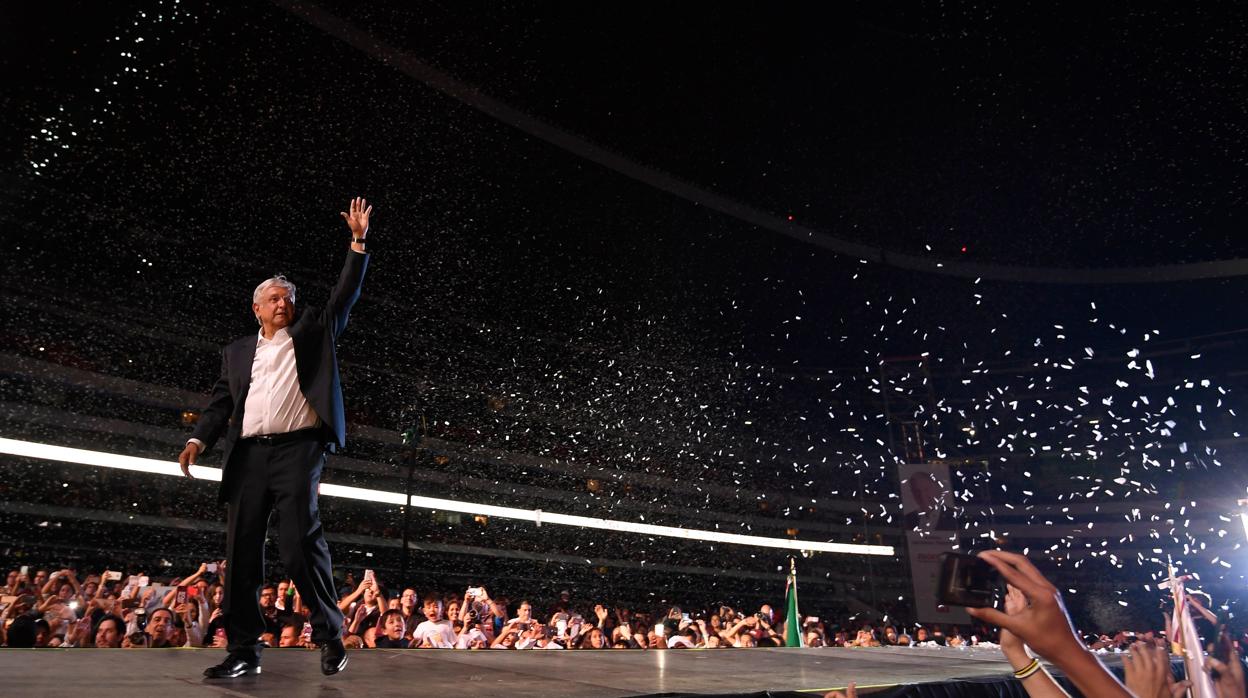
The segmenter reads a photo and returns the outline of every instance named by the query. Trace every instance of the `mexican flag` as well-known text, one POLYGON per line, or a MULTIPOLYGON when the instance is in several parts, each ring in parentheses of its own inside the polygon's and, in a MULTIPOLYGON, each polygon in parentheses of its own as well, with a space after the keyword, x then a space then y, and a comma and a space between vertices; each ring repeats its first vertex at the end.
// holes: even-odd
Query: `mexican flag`
POLYGON ((785 645, 789 647, 803 647, 804 643, 802 634, 801 617, 798 608, 795 560, 790 557, 790 570, 786 583, 786 604, 785 645))

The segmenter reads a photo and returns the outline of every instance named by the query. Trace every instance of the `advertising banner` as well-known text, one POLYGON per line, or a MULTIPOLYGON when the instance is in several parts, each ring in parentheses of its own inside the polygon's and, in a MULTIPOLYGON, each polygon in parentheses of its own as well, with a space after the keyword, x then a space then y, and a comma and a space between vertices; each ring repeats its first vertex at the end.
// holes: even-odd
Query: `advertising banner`
POLYGON ((941 553, 952 551, 957 538, 958 526, 952 507, 953 494, 948 466, 941 463, 899 464, 903 513, 903 525, 906 529, 907 543, 914 595, 916 619, 921 623, 968 624, 971 620, 963 609, 937 605, 937 591, 941 553))

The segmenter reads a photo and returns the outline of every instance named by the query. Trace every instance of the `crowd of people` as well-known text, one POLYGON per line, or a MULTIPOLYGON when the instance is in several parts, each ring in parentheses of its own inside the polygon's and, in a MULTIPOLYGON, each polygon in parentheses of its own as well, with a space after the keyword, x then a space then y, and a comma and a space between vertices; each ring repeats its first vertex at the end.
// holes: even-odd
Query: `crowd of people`
MULTIPOLYGON (((482 586, 450 594, 406 588, 388 590, 370 569, 358 581, 348 572, 339 591, 339 606, 345 616, 344 641, 349 648, 506 650, 639 649, 643 650, 781 647, 789 643, 785 619, 766 603, 755 611, 726 606, 688 611, 676 606, 649 610, 577 601, 565 590, 556 601, 539 606, 530 600, 493 596, 482 586)), ((1186 686, 1168 671, 1170 642, 1162 630, 1082 637, 1074 628, 1055 587, 1023 556, 996 551, 983 554, 1009 583, 1001 608, 968 609, 977 623, 971 627, 901 626, 869 622, 835 624, 811 615, 801 618, 801 643, 807 647, 978 646, 999 647, 1032 698, 1067 695, 1037 660, 1043 658, 1059 668, 1084 695, 1157 697, 1176 694, 1186 686), (1125 687, 1095 659, 1095 652, 1124 651, 1125 687)), ((162 583, 143 574, 126 575, 113 569, 81 576, 78 571, 23 568, 9 570, 3 590, 0 639, 6 647, 115 648, 226 647, 222 614, 224 561, 201 564, 193 574, 162 583)), ((266 626, 262 641, 273 648, 312 648, 311 631, 298 589, 287 579, 262 586, 258 595, 266 626)), ((1239 657, 1243 638, 1223 634, 1223 658, 1207 657, 1218 698, 1244 695, 1244 675, 1239 657)))
MULTIPOLYGON (((451 594, 410 588, 387 588, 370 569, 358 579, 348 572, 339 591, 339 606, 345 615, 344 642, 351 648, 560 649, 654 649, 785 646, 785 620, 767 603, 756 609, 738 609, 725 605, 688 612, 677 606, 641 609, 575 601, 567 590, 551 604, 491 595, 485 587, 473 587, 451 594)), ((220 582, 226 562, 204 563, 191 575, 162 582, 142 574, 124 575, 111 569, 81 577, 75 570, 15 569, 8 573, 3 595, 4 645, 12 647, 224 647, 226 643, 221 606, 225 590, 220 582)), ((810 616, 804 617, 801 632, 805 646, 865 646, 923 644, 976 644, 988 635, 967 633, 952 626, 947 635, 938 627, 910 630, 887 625, 847 629, 810 616)), ((273 647, 311 647, 308 619, 300 594, 289 579, 262 586, 258 598, 267 623, 263 641, 273 647)))

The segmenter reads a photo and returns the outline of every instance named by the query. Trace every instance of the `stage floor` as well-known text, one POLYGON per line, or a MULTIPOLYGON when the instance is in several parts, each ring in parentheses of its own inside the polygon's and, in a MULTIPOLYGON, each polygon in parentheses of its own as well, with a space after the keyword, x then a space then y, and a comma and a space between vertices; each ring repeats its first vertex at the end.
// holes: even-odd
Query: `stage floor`
MULTIPOLYGON (((0 649, 0 671, 6 696, 86 695, 95 698, 158 696, 269 696, 288 698, 360 695, 372 698, 419 695, 537 697, 589 696, 616 697, 667 694, 734 695, 768 692, 776 696, 798 691, 817 695, 855 680, 860 686, 943 682, 958 678, 1009 678, 1010 668, 996 648, 932 648, 810 649, 751 649, 640 651, 538 651, 366 650, 350 652, 350 664, 343 674, 326 678, 319 673, 319 652, 312 650, 269 650, 264 654, 262 675, 229 681, 203 680, 201 670, 223 659, 222 650, 183 649, 151 650, 36 650, 0 649)), ((1116 666, 1119 658, 1109 655, 1102 659, 1116 666)))

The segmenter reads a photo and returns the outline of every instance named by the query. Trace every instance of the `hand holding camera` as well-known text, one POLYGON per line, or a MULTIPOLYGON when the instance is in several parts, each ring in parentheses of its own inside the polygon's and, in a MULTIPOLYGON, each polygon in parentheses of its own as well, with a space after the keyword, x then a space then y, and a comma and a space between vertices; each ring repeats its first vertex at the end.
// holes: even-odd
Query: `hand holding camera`
POLYGON ((1011 615, 993 608, 968 607, 968 613, 974 618, 992 623, 1013 633, 1038 653, 1054 661, 1061 656, 1083 651, 1083 645, 1072 626, 1060 593, 1027 558, 1019 554, 1000 551, 982 551, 978 556, 997 570, 1004 579, 1022 593, 1028 603, 1018 613, 1011 615))

